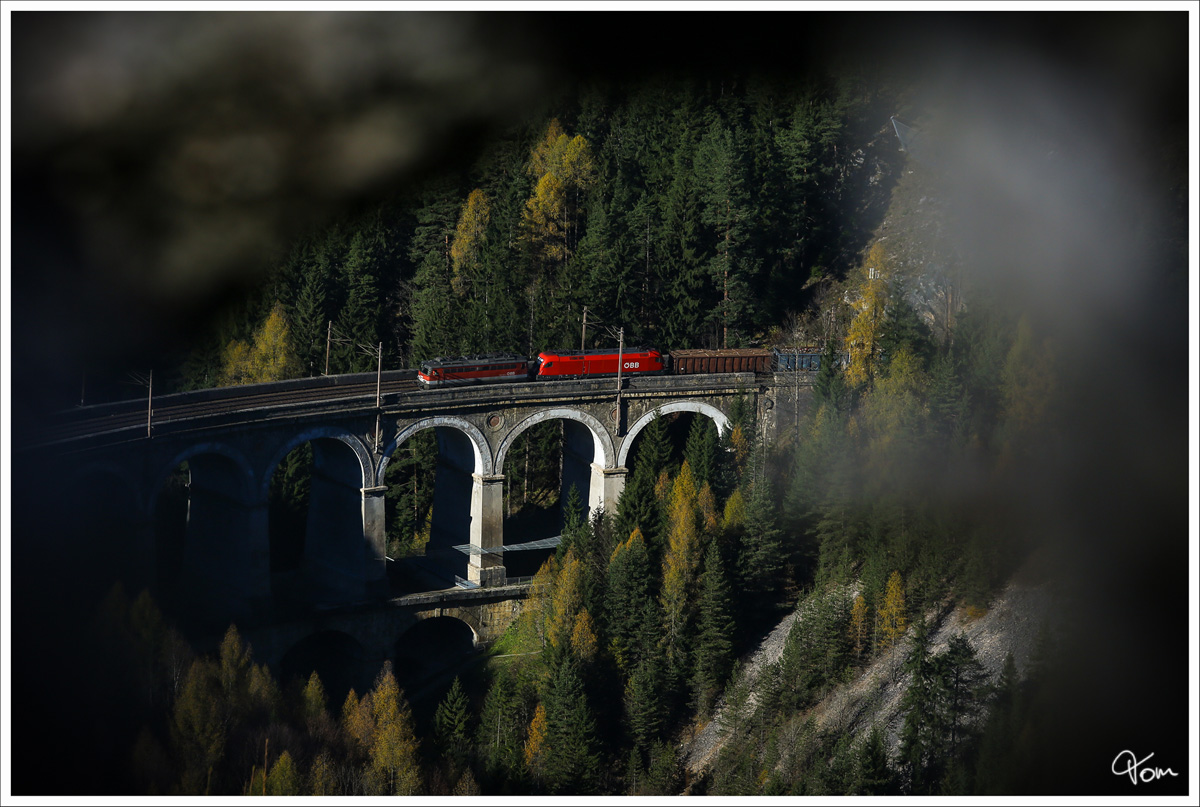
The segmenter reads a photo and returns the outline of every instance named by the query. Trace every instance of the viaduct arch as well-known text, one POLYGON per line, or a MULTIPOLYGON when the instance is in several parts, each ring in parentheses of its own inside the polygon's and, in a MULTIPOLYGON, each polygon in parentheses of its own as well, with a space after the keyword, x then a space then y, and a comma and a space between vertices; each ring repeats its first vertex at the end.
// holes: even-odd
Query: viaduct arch
POLYGON ((435 488, 435 544, 457 563, 444 579, 484 590, 505 585, 503 487, 510 451, 520 435, 540 423, 561 420, 564 435, 563 490, 578 486, 591 510, 613 511, 624 487, 631 448, 654 416, 689 411, 711 418, 721 433, 728 432, 733 402, 747 397, 765 433, 775 388, 752 374, 723 374, 710 376, 627 379, 618 397, 613 379, 534 383, 405 392, 360 400, 338 394, 339 379, 312 380, 331 390, 329 401, 285 395, 309 382, 260 385, 285 403, 255 406, 248 388, 187 393, 155 401, 155 428, 131 417, 127 435, 110 430, 107 413, 96 411, 97 432, 71 445, 72 462, 94 469, 114 486, 135 491, 120 508, 130 510, 151 575, 158 564, 153 526, 156 503, 166 480, 186 461, 188 470, 182 592, 212 626, 279 619, 273 607, 269 506, 272 475, 292 450, 305 443, 312 447, 314 464, 301 569, 309 608, 327 609, 388 598, 384 480, 393 452, 413 435, 434 428, 440 448, 435 488), (213 414, 193 415, 198 406, 227 398, 247 398, 244 408, 213 407, 213 414), (171 407, 186 408, 192 409, 172 420, 171 407))

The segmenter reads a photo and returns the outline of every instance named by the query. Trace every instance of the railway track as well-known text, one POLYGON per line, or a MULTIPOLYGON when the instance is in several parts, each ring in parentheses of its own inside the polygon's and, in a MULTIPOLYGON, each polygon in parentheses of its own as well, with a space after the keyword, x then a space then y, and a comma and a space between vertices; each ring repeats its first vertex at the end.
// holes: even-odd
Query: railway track
MULTIPOLYGON (((39 426, 37 433, 17 442, 17 449, 68 443, 86 438, 130 432, 129 440, 143 437, 149 421, 155 429, 237 413, 286 408, 293 410, 306 404, 346 404, 352 401, 362 401, 364 405, 373 406, 377 387, 374 379, 368 382, 355 382, 330 386, 257 389, 253 386, 223 390, 220 396, 208 391, 174 394, 152 400, 152 409, 143 401, 131 401, 80 408, 58 413, 39 426)), ((419 387, 414 379, 384 380, 379 386, 380 395, 395 395, 417 391, 419 387)))
MULTIPOLYGON (((35 427, 19 430, 13 446, 18 451, 44 447, 62 447, 99 441, 109 445, 145 439, 149 427, 152 434, 173 433, 230 424, 230 416, 247 415, 247 421, 316 414, 335 408, 341 411, 375 408, 377 385, 375 374, 358 374, 185 392, 153 398, 151 409, 143 399, 81 407, 53 414, 35 427)), ((613 378, 531 382, 523 384, 471 385, 424 391, 415 379, 415 370, 385 372, 378 388, 383 408, 392 412, 440 407, 449 411, 486 405, 503 405, 507 399, 551 401, 616 394, 613 378)), ((732 374, 698 375, 628 378, 623 386, 625 396, 675 394, 701 391, 716 386, 728 386, 732 374)), ((766 376, 753 376, 751 385, 771 383, 766 376)))

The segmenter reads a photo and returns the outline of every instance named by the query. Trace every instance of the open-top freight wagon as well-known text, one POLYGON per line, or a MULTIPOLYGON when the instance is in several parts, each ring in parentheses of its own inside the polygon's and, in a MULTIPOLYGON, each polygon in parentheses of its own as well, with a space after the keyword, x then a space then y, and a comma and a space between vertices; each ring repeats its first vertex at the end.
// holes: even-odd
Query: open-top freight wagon
POLYGON ((680 375, 743 372, 768 373, 772 371, 773 354, 770 350, 749 348, 714 350, 695 349, 671 351, 671 373, 680 375))

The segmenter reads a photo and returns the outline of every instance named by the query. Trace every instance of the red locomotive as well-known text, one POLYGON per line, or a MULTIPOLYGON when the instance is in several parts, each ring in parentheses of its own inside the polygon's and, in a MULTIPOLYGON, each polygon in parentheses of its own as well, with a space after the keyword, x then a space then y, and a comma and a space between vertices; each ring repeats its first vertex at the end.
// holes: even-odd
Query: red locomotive
POLYGON ((418 371, 418 381, 424 388, 486 383, 501 383, 527 381, 530 375, 530 364, 524 357, 514 354, 497 353, 453 358, 441 357, 422 363, 418 371))
POLYGON ((597 350, 562 352, 539 352, 536 363, 537 369, 536 374, 539 379, 574 378, 617 376, 619 364, 622 374, 651 374, 664 372, 665 367, 662 354, 655 349, 635 348, 628 351, 597 350))

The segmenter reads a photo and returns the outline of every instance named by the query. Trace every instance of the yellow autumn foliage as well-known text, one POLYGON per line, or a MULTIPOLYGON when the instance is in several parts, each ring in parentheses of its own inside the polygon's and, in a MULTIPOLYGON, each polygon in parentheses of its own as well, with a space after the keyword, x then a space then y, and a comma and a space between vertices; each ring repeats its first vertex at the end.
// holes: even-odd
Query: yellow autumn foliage
POLYGON ((745 501, 740 488, 735 488, 728 498, 723 512, 722 529, 727 532, 741 527, 745 522, 745 501))
POLYGON ((868 630, 867 624, 868 606, 863 596, 859 593, 853 602, 848 629, 849 638, 853 646, 856 655, 860 655, 865 647, 868 630))
POLYGON ((890 283, 893 272, 891 260, 878 241, 870 248, 859 277, 857 289, 858 297, 852 305, 855 312, 846 337, 846 344, 849 355, 849 364, 846 371, 846 382, 852 386, 870 385, 874 380, 881 350, 879 342, 886 316, 887 303, 890 293, 890 283))
POLYGON ((698 498, 698 508, 702 524, 702 530, 706 533, 711 535, 716 533, 718 526, 717 508, 715 496, 708 482, 704 482, 700 490, 698 498))
POLYGON ((550 611, 546 631, 547 639, 553 647, 565 646, 570 640, 576 615, 582 607, 584 595, 584 563, 575 555, 573 547, 567 553, 562 562, 550 593, 550 611))
POLYGON ((524 746, 524 759, 526 766, 533 770, 538 765, 543 751, 546 735, 546 713, 544 705, 539 703, 529 726, 527 734, 527 739, 524 746))
POLYGON ((584 609, 577 613, 574 620, 574 625, 570 639, 570 644, 572 651, 576 657, 585 663, 589 663, 595 659, 598 648, 598 640, 594 630, 593 622, 588 611, 584 609))
POLYGON ((222 367, 218 381, 222 386, 268 382, 297 377, 301 374, 301 364, 291 344, 289 326, 281 303, 276 303, 266 320, 254 334, 251 343, 235 340, 230 342, 223 351, 222 367))
POLYGON ((450 250, 453 271, 451 280, 451 284, 457 294, 462 295, 466 290, 465 277, 468 271, 478 263, 481 250, 486 241, 486 232, 490 219, 490 206, 486 196, 481 189, 474 189, 470 193, 461 211, 450 250))
POLYGON ((881 648, 891 647, 895 642, 905 634, 908 625, 907 620, 903 585, 901 577, 898 571, 893 571, 888 580, 883 604, 878 608, 879 632, 880 637, 879 642, 881 648))

